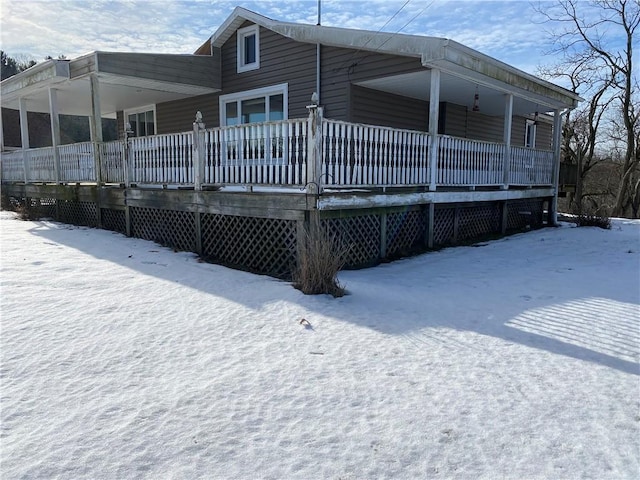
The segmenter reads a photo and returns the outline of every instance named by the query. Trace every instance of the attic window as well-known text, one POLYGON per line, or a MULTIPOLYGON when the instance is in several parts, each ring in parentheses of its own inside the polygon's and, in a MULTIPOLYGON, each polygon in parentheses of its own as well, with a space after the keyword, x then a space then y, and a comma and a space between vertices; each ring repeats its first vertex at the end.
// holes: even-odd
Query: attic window
POLYGON ((259 68, 260 53, 259 48, 259 27, 257 24, 237 30, 237 69, 238 73, 253 70, 259 68))

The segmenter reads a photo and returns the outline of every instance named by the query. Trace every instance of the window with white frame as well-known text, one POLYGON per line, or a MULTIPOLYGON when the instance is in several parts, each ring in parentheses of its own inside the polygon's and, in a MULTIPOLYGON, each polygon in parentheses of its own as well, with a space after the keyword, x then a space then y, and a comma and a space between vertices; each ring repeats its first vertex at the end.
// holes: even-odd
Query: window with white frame
POLYGON ((220 125, 224 126, 271 121, 283 120, 288 118, 287 106, 288 100, 287 96, 288 92, 287 83, 274 86, 220 96, 220 125))
POLYGON ((260 65, 259 31, 259 25, 251 25, 251 26, 239 29, 237 32, 237 69, 238 73, 258 69, 260 65))
POLYGON ((283 135, 284 130, 276 127, 272 124, 264 123, 287 119, 288 88, 286 83, 279 85, 220 96, 220 125, 234 128, 224 129, 223 163, 248 162, 252 164, 281 163, 286 161, 288 149, 287 144, 283 135), (262 123, 249 127, 244 125, 262 123))
POLYGON ((532 120, 527 119, 525 129, 525 148, 535 148, 536 136, 536 122, 532 120))
POLYGON ((133 132, 133 136, 137 137, 155 135, 156 133, 155 108, 154 106, 147 106, 139 108, 125 111, 124 117, 125 121, 125 130, 128 122, 133 132))

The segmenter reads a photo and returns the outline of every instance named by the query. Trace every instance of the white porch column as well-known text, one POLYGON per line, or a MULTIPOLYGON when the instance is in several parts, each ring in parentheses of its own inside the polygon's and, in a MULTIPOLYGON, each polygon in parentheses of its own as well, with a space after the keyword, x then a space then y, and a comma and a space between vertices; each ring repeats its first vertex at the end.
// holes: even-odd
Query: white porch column
POLYGON ((504 146, 503 171, 503 182, 502 189, 508 189, 509 184, 510 164, 511 142, 512 121, 513 111, 513 94, 506 94, 505 97, 504 122, 503 137, 504 146))
POLYGON ((21 145, 23 154, 24 176, 25 183, 28 183, 29 173, 28 150, 30 148, 29 143, 29 137, 28 122, 26 98, 19 98, 19 113, 21 137, 21 145))
POLYGON ((552 181, 554 192, 554 196, 550 206, 551 212, 550 211, 551 223, 553 226, 557 225, 558 190, 559 186, 560 154, 561 156, 562 125, 562 117, 560 111, 556 109, 554 112, 553 135, 553 145, 554 159, 552 175, 552 181))
POLYGON ((1 110, 0 112, 0 152, 4 151, 5 150, 4 143, 4 131, 2 117, 1 110))
POLYGON ((437 174, 438 144, 439 103, 440 85, 440 71, 432 68, 430 71, 430 87, 429 110, 429 147, 428 154, 429 158, 430 175, 429 190, 436 191, 437 174))
POLYGON ((58 147, 60 144, 60 126, 57 99, 57 90, 49 87, 49 108, 51 128, 53 153, 54 159, 55 182, 60 183, 61 176, 60 175, 60 161, 58 147))
POLYGON ((101 152, 101 145, 103 141, 102 130, 101 112, 99 88, 99 82, 96 74, 90 74, 91 106, 90 126, 91 140, 93 143, 95 167, 95 178, 97 185, 102 182, 100 154, 101 152))

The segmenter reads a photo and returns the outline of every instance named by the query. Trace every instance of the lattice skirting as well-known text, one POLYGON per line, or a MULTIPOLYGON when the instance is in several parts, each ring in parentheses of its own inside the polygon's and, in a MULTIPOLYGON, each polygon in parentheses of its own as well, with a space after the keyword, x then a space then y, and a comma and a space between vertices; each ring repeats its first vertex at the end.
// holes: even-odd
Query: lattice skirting
POLYGON ((131 236, 154 241, 162 245, 185 251, 197 251, 195 223, 195 214, 191 212, 157 209, 154 208, 130 207, 131 227, 131 236))
POLYGON ((528 228, 539 228, 543 227, 544 207, 545 200, 540 198, 534 198, 532 199, 526 199, 510 201, 507 205, 507 231, 520 230, 528 228))
POLYGON ((201 219, 202 243, 203 256, 215 262, 277 277, 289 277, 295 266, 297 251, 297 222, 290 220, 223 215, 219 214, 202 214, 201 219))
MULTIPOLYGON (((431 231, 434 247, 465 243, 501 232, 537 228, 544 225, 544 209, 547 199, 536 198, 510 201, 506 203, 490 202, 467 204, 435 204, 433 225, 429 225, 429 205, 416 205, 401 209, 354 210, 335 212, 321 212, 320 226, 331 236, 335 237, 347 250, 346 266, 352 268, 370 266, 383 260, 396 258, 427 249, 428 236, 431 231), (507 225, 501 225, 504 217, 507 225)), ((198 252, 208 260, 233 267, 282 278, 290 278, 296 264, 298 231, 303 225, 301 221, 191 212, 138 207, 129 207, 129 216, 124 209, 100 208, 100 221, 103 228, 145 239, 179 250, 198 252)), ((9 207, 30 209, 34 216, 50 217, 62 222, 93 227, 98 225, 97 207, 96 203, 38 198, 27 199, 16 197, 4 197, 9 207)))
POLYGON ((103 228, 109 230, 121 233, 126 235, 126 215, 124 210, 120 210, 101 208, 101 219, 103 228))
POLYGON ((346 262, 346 267, 353 268, 365 266, 376 263, 380 260, 381 244, 381 216, 372 214, 337 218, 329 218, 321 220, 321 226, 327 233, 331 237, 335 237, 347 249, 346 262))
POLYGON ((426 231, 428 218, 424 209, 418 209, 414 210, 404 211, 387 214, 386 221, 386 233, 387 237, 386 246, 386 256, 391 258, 409 255, 424 248, 426 231))
POLYGON ((68 201, 64 200, 57 200, 57 214, 54 219, 63 223, 93 227, 97 227, 97 207, 95 203, 91 202, 68 201))

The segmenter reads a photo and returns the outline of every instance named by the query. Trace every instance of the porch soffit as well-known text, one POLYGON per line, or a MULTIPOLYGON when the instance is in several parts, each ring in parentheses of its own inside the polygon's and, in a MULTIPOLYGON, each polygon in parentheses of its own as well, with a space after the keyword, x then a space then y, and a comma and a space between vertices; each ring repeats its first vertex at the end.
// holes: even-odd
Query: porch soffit
MULTIPOLYGON (((89 82, 89 74, 96 74, 99 80, 101 112, 104 117, 114 116, 116 111, 217 92, 221 89, 204 85, 205 79, 193 78, 187 81, 179 81, 161 80, 161 75, 165 75, 167 62, 179 58, 182 63, 191 63, 191 59, 187 59, 182 55, 129 54, 108 53, 110 62, 104 62, 104 68, 100 64, 100 59, 104 59, 103 52, 94 52, 66 63, 67 67, 65 75, 51 76, 44 77, 42 72, 30 72, 31 69, 10 78, 1 83, 2 91, 1 105, 5 108, 19 109, 19 98, 25 98, 28 111, 47 113, 49 109, 48 88, 56 88, 59 113, 73 115, 91 115, 91 98, 89 82), (132 64, 139 61, 141 56, 152 60, 157 78, 148 78, 154 75, 132 64), (158 63, 159 56, 162 61, 158 63)), ((212 68, 193 69, 198 71, 207 70, 201 77, 208 76, 209 85, 215 84, 210 73, 220 69, 212 68)), ((180 74, 176 73, 173 79, 181 79, 180 74)), ((205 64, 200 57, 195 63, 205 64)))

